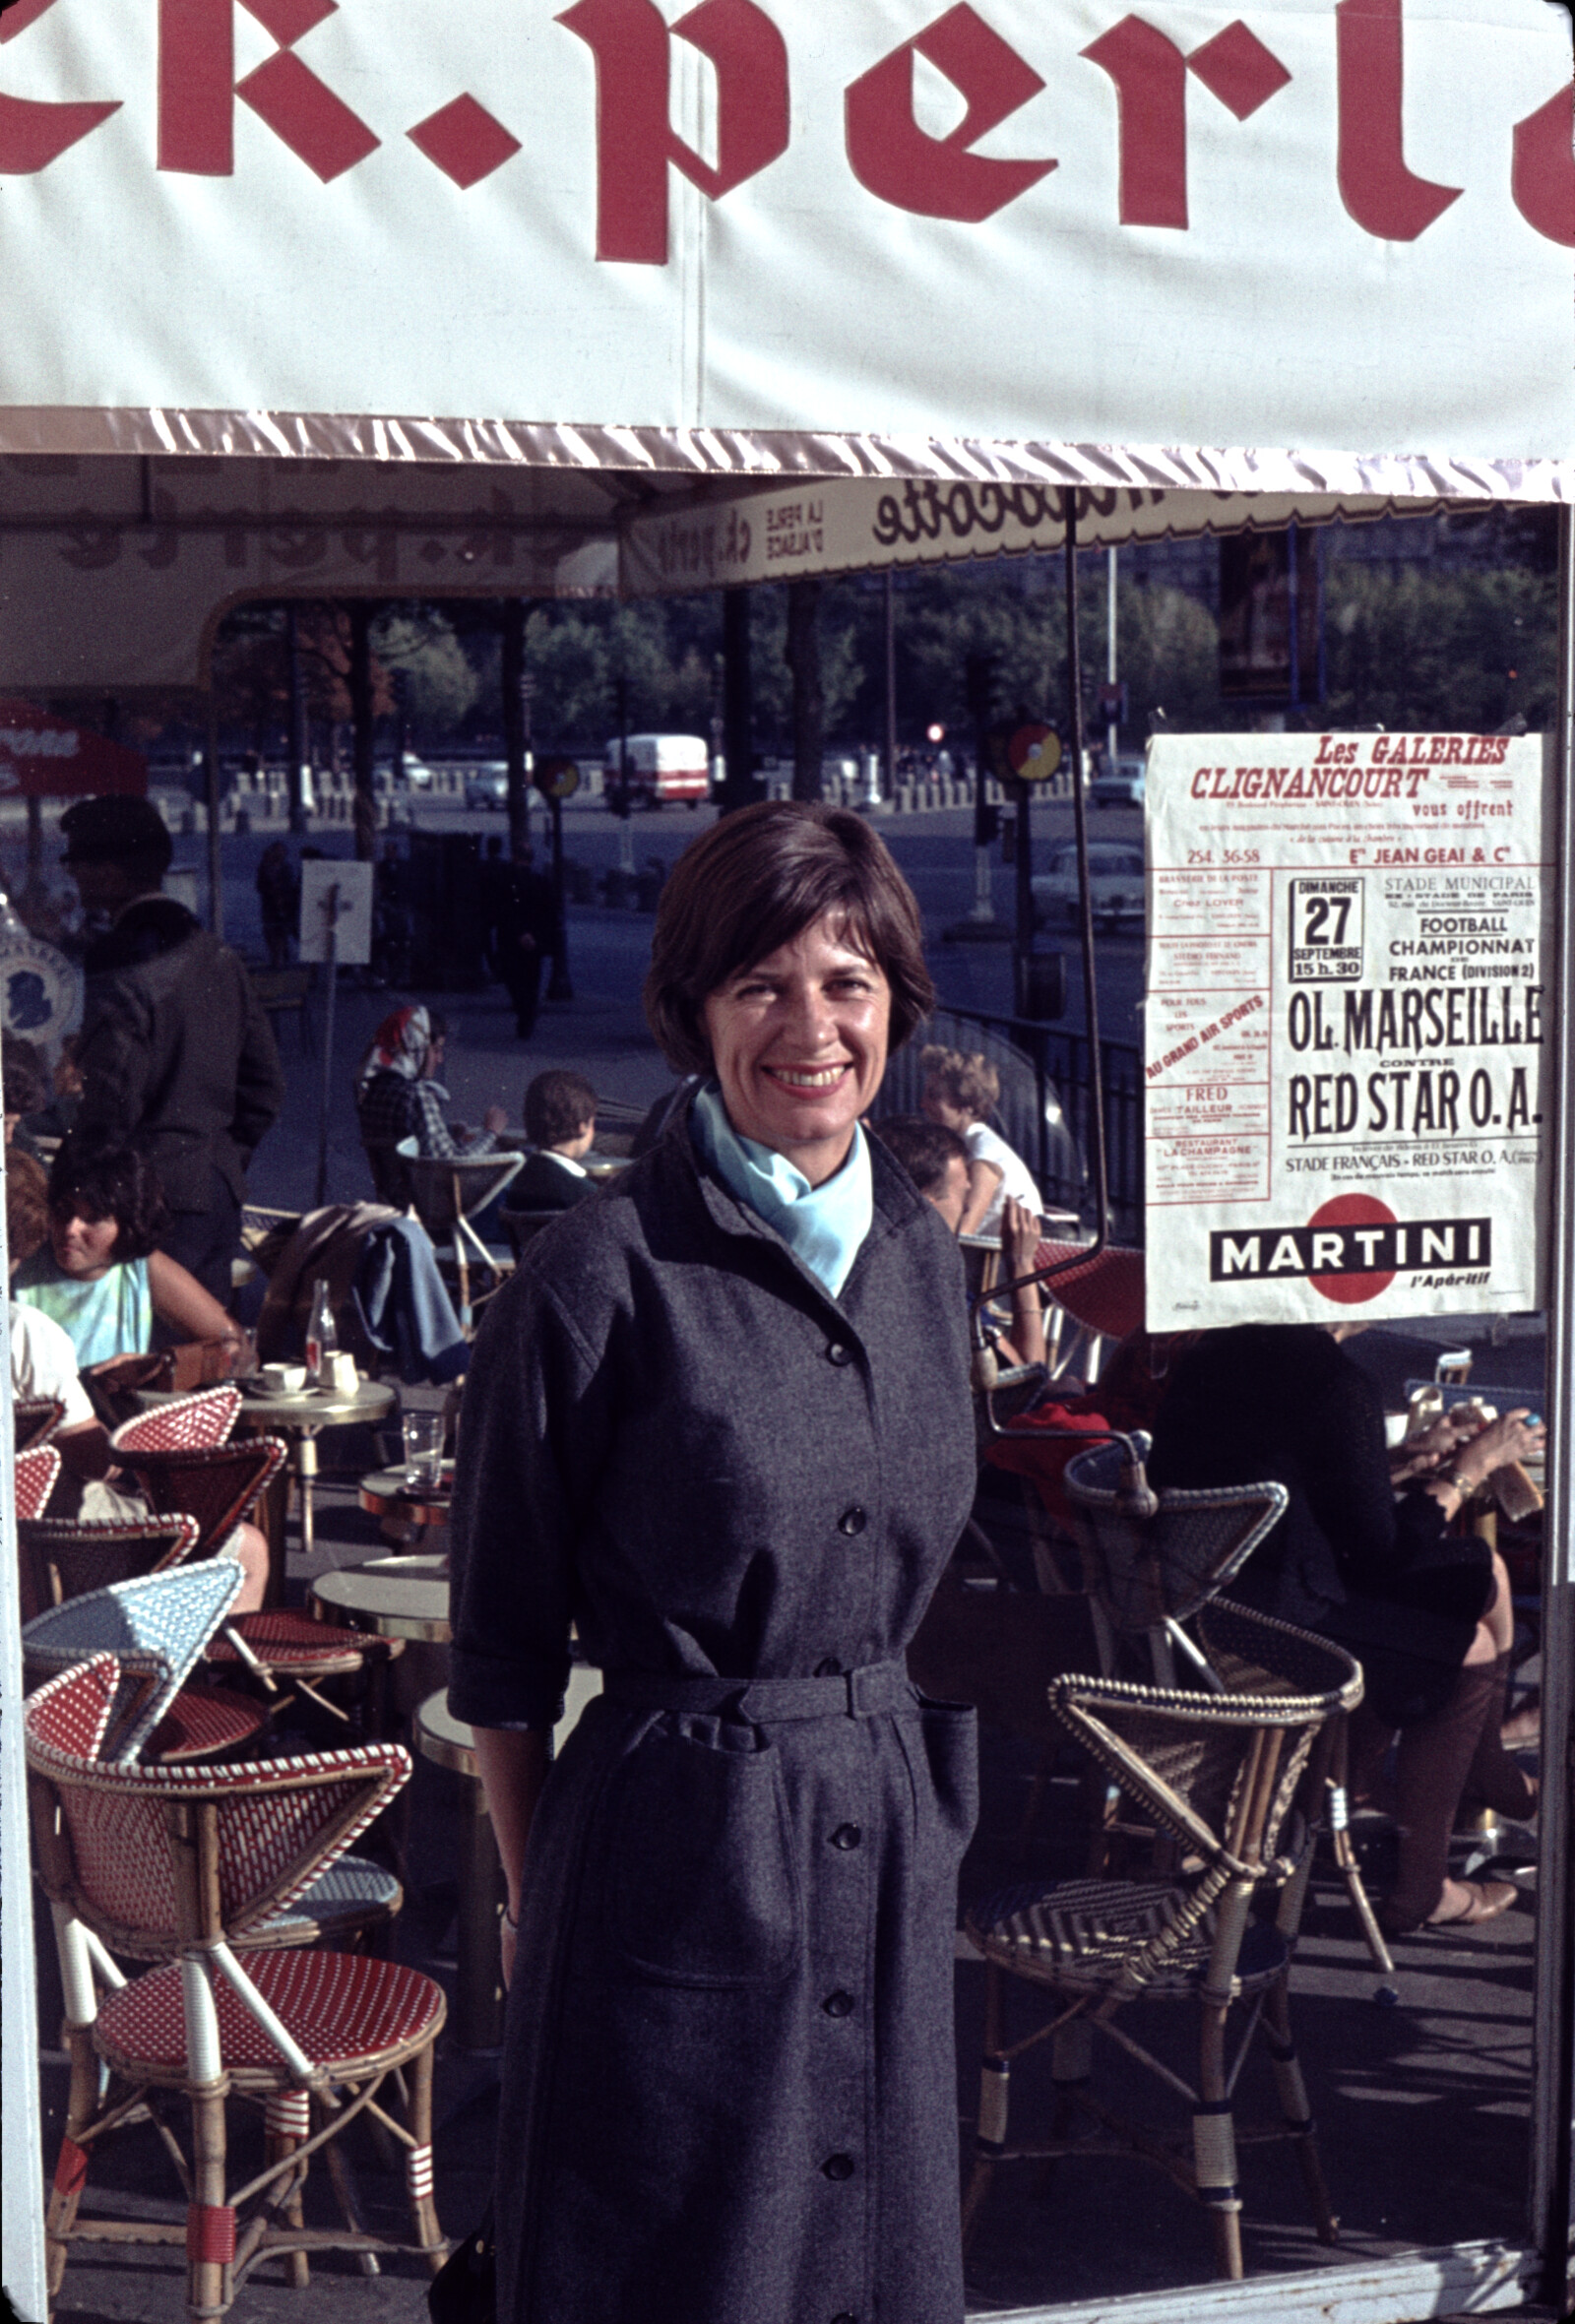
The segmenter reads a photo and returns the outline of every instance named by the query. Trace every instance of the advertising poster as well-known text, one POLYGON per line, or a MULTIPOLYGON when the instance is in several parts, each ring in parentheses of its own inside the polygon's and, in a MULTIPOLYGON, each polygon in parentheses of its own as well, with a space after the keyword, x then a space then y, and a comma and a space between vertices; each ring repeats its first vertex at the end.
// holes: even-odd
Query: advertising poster
POLYGON ((1525 1311, 1543 1304, 1545 1165, 1543 1124, 1553 912, 1552 831, 1542 738, 1449 734, 1258 734, 1157 737, 1150 747, 1147 787, 1149 892, 1144 1055, 1149 1328, 1525 1311))

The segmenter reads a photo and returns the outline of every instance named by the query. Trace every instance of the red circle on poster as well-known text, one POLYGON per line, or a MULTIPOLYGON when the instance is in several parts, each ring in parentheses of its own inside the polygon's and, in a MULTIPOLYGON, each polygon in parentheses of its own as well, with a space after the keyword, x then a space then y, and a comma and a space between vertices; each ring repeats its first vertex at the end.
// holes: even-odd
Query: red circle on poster
MULTIPOLYGON (((1397 1224, 1395 1214, 1376 1197, 1355 1192, 1336 1197, 1320 1207, 1308 1222, 1310 1229, 1360 1226, 1392 1226, 1397 1224)), ((1356 1271, 1345 1269, 1337 1273, 1313 1274, 1307 1278, 1312 1288, 1329 1300, 1342 1304, 1358 1304, 1377 1297, 1393 1284, 1396 1271, 1356 1271)))

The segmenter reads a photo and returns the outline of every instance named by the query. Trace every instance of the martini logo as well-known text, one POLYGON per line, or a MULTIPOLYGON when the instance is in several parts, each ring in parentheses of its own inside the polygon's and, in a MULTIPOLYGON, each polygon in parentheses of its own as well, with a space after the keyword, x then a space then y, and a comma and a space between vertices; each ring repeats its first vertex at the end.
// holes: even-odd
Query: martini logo
POLYGON ((1358 1304, 1379 1297, 1399 1276, 1469 1270, 1485 1272, 1491 1266, 1491 1221, 1484 1217, 1399 1222, 1391 1210, 1374 1196, 1348 1193, 1322 1205, 1305 1226, 1261 1229, 1249 1232, 1214 1231, 1210 1238, 1210 1280, 1215 1283, 1306 1280, 1321 1295, 1338 1304, 1358 1304))

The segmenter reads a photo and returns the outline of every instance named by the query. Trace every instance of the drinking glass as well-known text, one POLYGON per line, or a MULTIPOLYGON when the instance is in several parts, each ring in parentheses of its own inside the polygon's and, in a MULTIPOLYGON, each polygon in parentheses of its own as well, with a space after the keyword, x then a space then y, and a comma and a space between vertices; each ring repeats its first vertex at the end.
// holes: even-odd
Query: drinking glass
POLYGON ((435 1490, 441 1485, 444 1421, 441 1413, 407 1413, 403 1419, 403 1437, 406 1466, 406 1482, 409 1487, 419 1490, 435 1490))

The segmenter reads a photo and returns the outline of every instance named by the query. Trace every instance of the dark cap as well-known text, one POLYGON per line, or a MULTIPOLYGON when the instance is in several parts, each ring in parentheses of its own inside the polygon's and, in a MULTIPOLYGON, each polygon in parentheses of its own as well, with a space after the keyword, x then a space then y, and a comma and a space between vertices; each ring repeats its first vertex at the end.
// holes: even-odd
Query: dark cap
POLYGON ((67 843, 64 863, 112 862, 135 857, 160 857, 160 874, 172 855, 172 842, 160 814, 147 799, 121 793, 80 799, 62 814, 60 828, 67 843))

